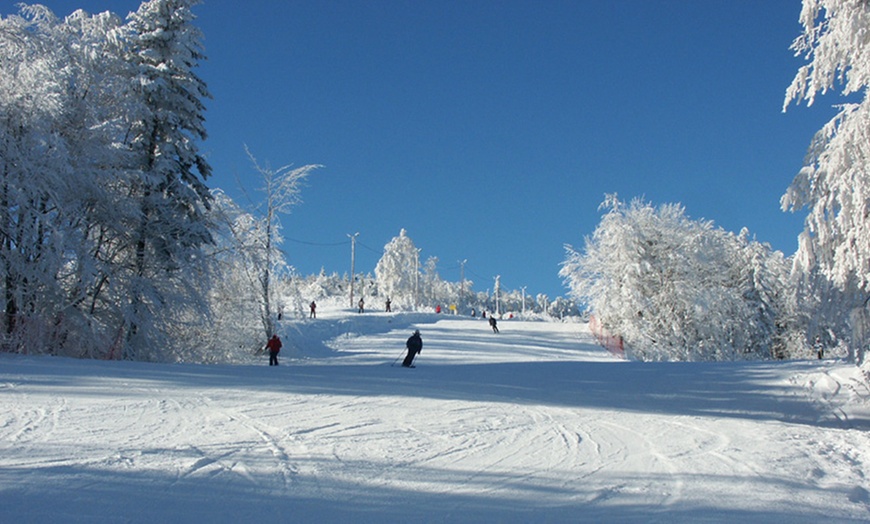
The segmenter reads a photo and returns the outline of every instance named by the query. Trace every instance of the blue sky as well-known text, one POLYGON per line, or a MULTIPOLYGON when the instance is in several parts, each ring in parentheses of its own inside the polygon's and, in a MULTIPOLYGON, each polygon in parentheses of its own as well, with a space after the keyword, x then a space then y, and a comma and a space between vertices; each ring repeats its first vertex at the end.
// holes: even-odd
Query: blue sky
MULTIPOLYGON (((655 204, 681 202, 690 217, 709 219, 730 232, 746 227, 756 238, 789 255, 795 251, 804 215, 780 212, 779 201, 801 164, 812 135, 833 115, 837 96, 822 97, 813 107, 793 106, 782 114, 783 93, 803 61, 788 48, 800 31, 798 0, 621 0, 609 1, 371 0, 251 1, 207 0, 195 9, 209 59, 197 71, 213 93, 205 116, 209 138, 202 146, 215 171, 209 186, 222 188, 245 205, 256 203, 258 179, 243 150, 246 143, 258 160, 271 166, 321 164, 302 192, 303 203, 283 219, 287 259, 302 273, 350 271, 349 233, 358 232, 356 271, 373 272, 385 244, 404 227, 425 258, 437 256, 442 278, 458 281, 461 259, 477 290, 492 289, 495 274, 505 287, 556 296, 567 294, 558 273, 568 243, 580 248, 598 224, 604 193, 617 193, 624 201, 640 196, 655 204)), ((92 13, 108 9, 124 16, 140 4, 133 0, 44 0, 60 16, 80 7, 92 13)))

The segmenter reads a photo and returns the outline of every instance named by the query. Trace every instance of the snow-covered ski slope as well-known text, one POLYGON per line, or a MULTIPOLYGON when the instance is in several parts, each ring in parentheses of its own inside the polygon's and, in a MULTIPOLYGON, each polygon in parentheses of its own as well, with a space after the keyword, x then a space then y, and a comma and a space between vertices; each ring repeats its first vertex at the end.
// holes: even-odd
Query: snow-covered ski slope
POLYGON ((285 325, 281 366, 269 367, 265 356, 242 366, 165 365, 0 355, 0 522, 318 522, 870 522, 870 441, 865 389, 855 368, 838 362, 691 363, 647 364, 618 361, 594 344, 584 325, 503 320, 496 336, 482 320, 439 316, 323 311, 320 319, 285 325), (415 328, 421 329, 424 345, 415 370, 391 366, 415 328))

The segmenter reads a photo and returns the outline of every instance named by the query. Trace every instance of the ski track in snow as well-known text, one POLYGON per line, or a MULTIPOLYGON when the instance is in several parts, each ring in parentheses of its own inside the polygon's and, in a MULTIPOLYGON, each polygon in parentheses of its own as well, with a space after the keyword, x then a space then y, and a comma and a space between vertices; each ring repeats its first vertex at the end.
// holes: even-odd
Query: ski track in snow
POLYGON ((483 321, 426 315, 357 315, 326 311, 320 320, 301 322, 286 332, 292 348, 277 369, 258 362, 240 366, 203 366, 81 361, 43 357, 0 356, 0 522, 188 522, 192 521, 449 522, 734 522, 870 522, 868 389, 855 368, 834 362, 691 363, 645 364, 618 361, 594 344, 584 325, 503 320, 496 336, 483 321), (392 366, 413 328, 423 332, 424 348, 415 370, 392 366))

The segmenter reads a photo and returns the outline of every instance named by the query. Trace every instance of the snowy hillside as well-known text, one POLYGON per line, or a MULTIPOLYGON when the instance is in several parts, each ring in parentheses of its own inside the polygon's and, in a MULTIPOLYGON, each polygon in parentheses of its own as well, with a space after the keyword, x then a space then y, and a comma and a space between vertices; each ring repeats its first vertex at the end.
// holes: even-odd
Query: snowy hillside
POLYGON ((584 325, 503 320, 497 336, 479 319, 423 315, 359 314, 336 310, 319 312, 321 318, 283 326, 285 346, 279 367, 267 367, 266 356, 241 366, 166 365, 0 355, 0 522, 734 522, 867 522, 870 518, 870 421, 864 400, 868 397, 853 367, 833 362, 635 363, 616 360, 594 344, 584 325), (409 334, 419 327, 425 343, 415 369, 393 367, 409 334))

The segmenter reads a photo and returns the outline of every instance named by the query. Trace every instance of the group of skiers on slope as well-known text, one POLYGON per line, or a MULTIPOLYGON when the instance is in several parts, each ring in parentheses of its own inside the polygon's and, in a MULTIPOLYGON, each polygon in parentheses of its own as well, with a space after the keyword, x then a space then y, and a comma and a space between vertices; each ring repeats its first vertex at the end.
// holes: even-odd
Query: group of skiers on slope
MULTIPOLYGON (((358 302, 358 313, 363 314, 365 311, 365 302, 363 298, 360 298, 358 302)), ((387 298, 385 302, 385 312, 390 313, 391 311, 391 299, 387 298)))
MULTIPOLYGON (((312 301, 309 305, 310 311, 309 318, 316 319, 316 308, 317 306, 315 301, 312 301)), ((365 313, 365 303, 362 297, 358 302, 358 313, 365 313)), ((391 300, 387 297, 385 304, 385 312, 391 312, 391 300)))
MULTIPOLYGON (((485 309, 480 316, 484 319, 489 319, 490 326, 493 327, 494 332, 498 332, 496 325, 497 322, 491 313, 488 318, 485 309)), ((316 311, 317 305, 315 301, 311 301, 309 305, 310 310, 309 319, 316 319, 316 311)), ((365 302, 363 298, 360 298, 357 304, 358 313, 365 313, 365 302)), ((387 298, 385 302, 385 312, 389 313, 392 312, 391 307, 391 299, 387 298)), ((457 311, 457 307, 452 304, 449 308, 451 312, 455 315, 457 311)), ((441 305, 437 305, 435 309, 436 314, 439 314, 443 311, 441 305)), ((472 308, 471 314, 472 318, 477 316, 476 310, 472 308)), ((512 313, 509 318, 513 318, 512 313)))
MULTIPOLYGON (((422 352, 422 339, 419 330, 415 330, 413 334, 407 339, 406 343, 407 353, 402 363, 402 367, 413 367, 413 361, 418 354, 422 352)), ((270 359, 269 366, 278 365, 278 361, 277 357, 283 344, 277 334, 273 334, 266 344, 270 359)), ((494 316, 490 314, 488 322, 494 333, 499 333, 496 320, 494 316)), ((313 300, 310 305, 310 318, 316 318, 316 304, 313 300)), ((360 298, 359 305, 359 312, 362 313, 364 309, 364 301, 360 298)), ((386 311, 390 312, 390 299, 386 300, 386 311)), ((487 318, 484 313, 483 318, 487 318)))
MULTIPOLYGON (((422 351, 422 339, 419 330, 417 330, 407 339, 406 346, 408 352, 402 364, 403 367, 415 367, 412 365, 414 358, 422 351)), ((277 334, 273 334, 266 344, 266 348, 269 354, 269 366, 278 366, 278 355, 282 347, 282 343, 277 334)))

